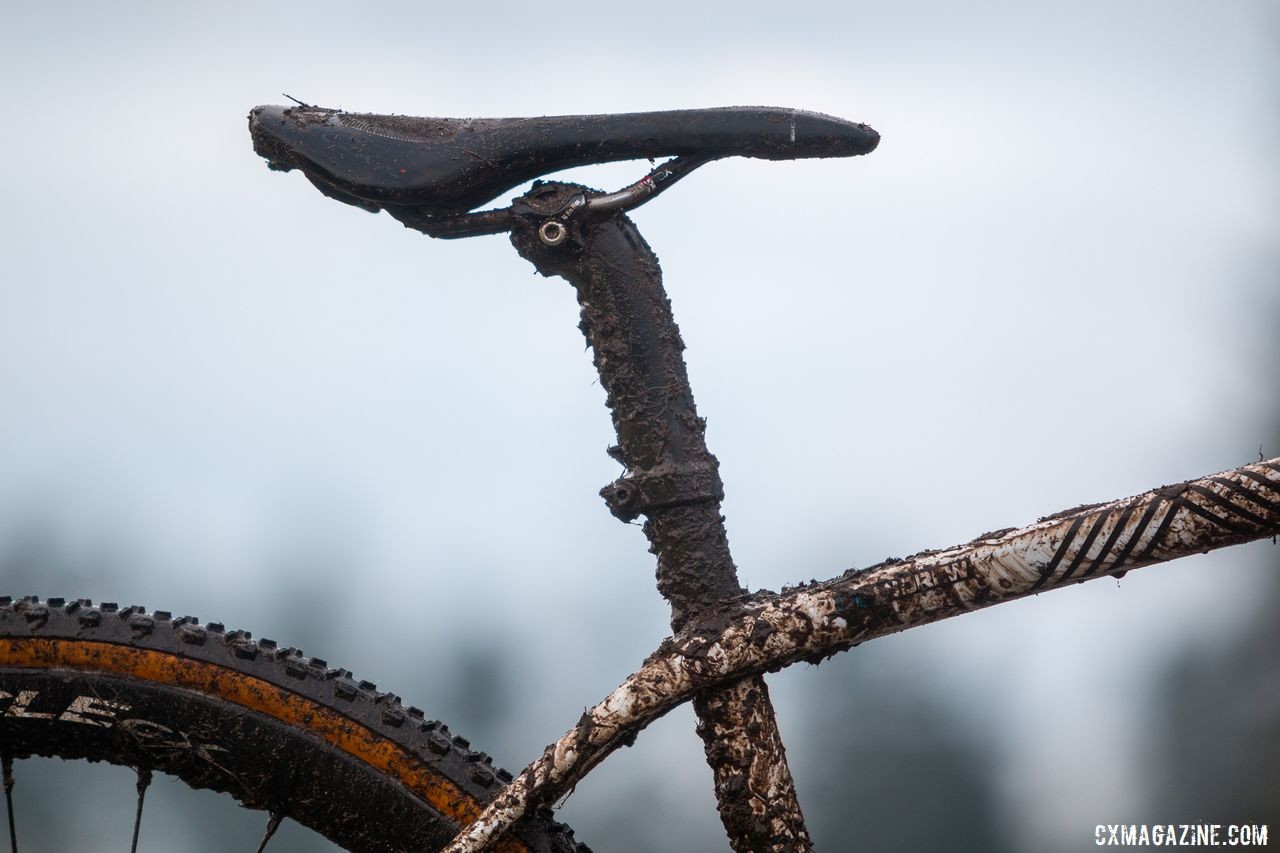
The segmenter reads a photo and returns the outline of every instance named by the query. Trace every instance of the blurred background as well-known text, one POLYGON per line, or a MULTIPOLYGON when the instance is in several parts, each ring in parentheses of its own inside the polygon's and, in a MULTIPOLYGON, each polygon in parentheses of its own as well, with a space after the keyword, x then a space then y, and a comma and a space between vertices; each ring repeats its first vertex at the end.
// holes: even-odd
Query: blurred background
MULTIPOLYGON (((669 629, 641 529, 616 523, 595 493, 620 472, 604 452, 613 435, 567 283, 537 277, 500 236, 443 243, 322 197, 298 174, 272 174, 250 149, 248 108, 293 97, 352 110, 435 116, 541 115, 747 104, 798 106, 869 123, 884 135, 874 155, 849 161, 726 161, 700 171, 634 217, 661 258, 710 446, 722 463, 730 538, 743 582, 756 590, 834 574, 1044 515, 1280 454, 1277 111, 1280 14, 1271 2, 653 3, 627 5, 348 3, 6 3, 0 50, 8 123, 0 230, 0 593, 109 599, 218 620, 323 656, 438 716, 515 771, 637 666, 669 629), (485 613, 492 631, 463 630, 485 613)), ((770 679, 801 796, 821 850, 1086 850, 1098 823, 1280 821, 1280 550, 1266 541, 1059 592, 876 641, 817 667, 796 666, 770 679)), ((581 784, 559 813, 597 851, 726 851, 690 710, 675 710, 581 784)), ((15 791, 24 850, 94 850, 132 827, 131 771, 25 761, 15 791)), ((149 792, 143 850, 254 850, 265 818, 169 783, 149 792)), ((649 168, 638 162, 565 174, 613 190, 649 168)), ((296 825, 286 825, 271 850, 332 849, 296 825)))

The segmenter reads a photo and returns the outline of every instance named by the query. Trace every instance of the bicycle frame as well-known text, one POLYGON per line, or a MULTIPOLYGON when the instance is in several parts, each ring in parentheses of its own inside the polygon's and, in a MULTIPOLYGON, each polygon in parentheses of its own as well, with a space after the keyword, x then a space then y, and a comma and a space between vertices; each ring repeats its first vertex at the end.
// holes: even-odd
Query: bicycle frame
MULTIPOLYGON (((741 597, 719 510, 723 493, 714 456, 707 450, 681 354, 683 346, 662 285, 658 262, 632 222, 623 215, 573 216, 592 192, 574 184, 544 183, 517 199, 502 222, 518 252, 544 275, 565 277, 575 288, 582 311, 581 328, 591 347, 620 443, 609 452, 629 469, 624 476, 600 491, 614 515, 625 521, 645 514, 644 528, 658 561, 658 588, 671 604, 676 636, 528 768, 446 850, 453 853, 484 850, 533 803, 555 801, 614 749, 633 741, 638 730, 686 698, 693 700, 723 823, 735 851, 803 851, 812 849, 761 673, 802 660, 816 661, 872 638, 1038 592, 1105 576, 1122 577, 1129 569, 1280 533, 1280 458, 1216 476, 1155 490, 1132 499, 1060 513, 1027 528, 992 532, 967 545, 884 564, 790 592, 741 597)), ((476 221, 492 224, 498 214, 490 211, 476 221)))

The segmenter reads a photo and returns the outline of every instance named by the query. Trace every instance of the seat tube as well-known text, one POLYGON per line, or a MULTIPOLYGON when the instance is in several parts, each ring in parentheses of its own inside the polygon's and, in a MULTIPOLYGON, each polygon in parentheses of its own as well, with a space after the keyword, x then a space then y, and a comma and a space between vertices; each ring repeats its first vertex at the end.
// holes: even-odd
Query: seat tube
MULTIPOLYGON (((631 220, 623 214, 564 220, 569 224, 553 246, 539 236, 539 225, 587 191, 581 186, 559 183, 541 183, 514 204, 518 225, 512 230, 512 244, 544 275, 565 277, 575 288, 581 309, 579 326, 591 347, 618 438, 610 453, 626 467, 626 474, 600 491, 614 515, 624 520, 645 516, 644 530, 657 561, 657 587, 671 605, 674 631, 713 606, 743 595, 729 548, 721 507, 723 495, 716 459, 705 446, 705 422, 697 413, 682 353, 684 346, 663 287, 658 260, 631 220)), ((699 697, 694 702, 707 757, 715 775, 718 809, 735 851, 811 851, 765 682, 759 675, 699 697)))

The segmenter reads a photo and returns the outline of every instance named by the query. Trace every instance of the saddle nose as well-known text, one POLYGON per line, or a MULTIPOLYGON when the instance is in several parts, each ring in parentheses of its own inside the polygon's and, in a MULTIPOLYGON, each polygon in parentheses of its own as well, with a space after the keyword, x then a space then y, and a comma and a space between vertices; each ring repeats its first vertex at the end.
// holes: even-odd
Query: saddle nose
POLYGON ((423 119, 395 116, 365 116, 319 107, 266 105, 253 108, 248 120, 255 151, 267 160, 270 167, 279 170, 299 169, 328 196, 374 211, 382 206, 413 205, 435 210, 465 209, 496 195, 476 191, 493 167, 484 156, 469 151, 470 157, 462 156, 460 131, 471 130, 474 123, 458 119, 423 119))
POLYGON ((360 145, 339 147, 333 131, 332 117, 339 114, 335 111, 306 107, 287 107, 276 105, 254 107, 249 116, 249 127, 255 151, 267 160, 270 167, 287 170, 292 168, 309 169, 317 167, 325 168, 337 179, 342 172, 352 171, 361 149, 360 145))
POLYGON ((281 147, 279 137, 272 132, 276 125, 282 125, 284 106, 259 106, 252 109, 249 115, 249 128, 255 152, 267 160, 270 167, 277 168, 285 165, 279 160, 288 156, 287 149, 281 147))

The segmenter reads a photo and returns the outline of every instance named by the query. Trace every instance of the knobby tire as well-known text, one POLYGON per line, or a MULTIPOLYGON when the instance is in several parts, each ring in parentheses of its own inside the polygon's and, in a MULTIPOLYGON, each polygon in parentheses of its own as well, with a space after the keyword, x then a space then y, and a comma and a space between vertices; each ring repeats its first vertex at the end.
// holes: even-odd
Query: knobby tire
MULTIPOLYGON (((0 597, 0 751, 7 760, 39 756, 98 761, 169 774, 193 788, 210 789, 233 796, 241 805, 290 818, 351 851, 439 851, 512 777, 494 766, 489 757, 397 697, 303 652, 217 624, 141 608, 78 600, 0 597)), ((589 853, 545 810, 523 823, 499 849, 540 853, 589 853)))

